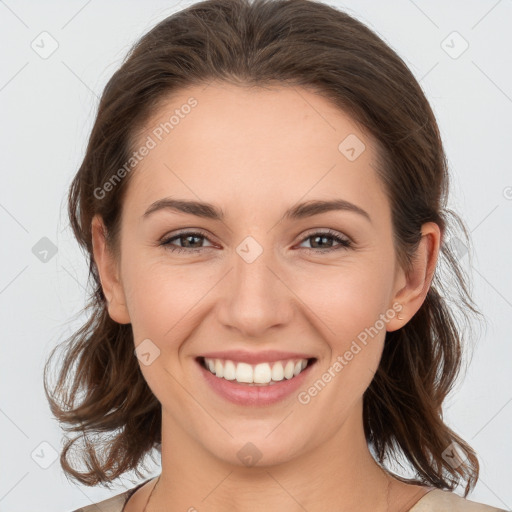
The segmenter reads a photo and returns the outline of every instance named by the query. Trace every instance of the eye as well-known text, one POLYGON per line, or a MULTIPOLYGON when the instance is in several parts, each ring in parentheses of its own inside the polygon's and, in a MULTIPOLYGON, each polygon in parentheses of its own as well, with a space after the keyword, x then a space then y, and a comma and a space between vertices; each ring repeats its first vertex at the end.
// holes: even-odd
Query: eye
MULTIPOLYGON (((186 231, 162 240, 159 245, 164 246, 166 250, 173 252, 182 252, 195 253, 200 252, 207 247, 200 247, 201 240, 210 240, 201 232, 186 231), (178 240, 183 246, 178 246, 172 243, 178 240)), ((318 253, 322 253, 329 252, 341 249, 347 249, 352 247, 352 243, 350 239, 341 236, 334 231, 328 230, 327 231, 315 232, 303 239, 301 243, 312 240, 313 245, 324 245, 324 247, 313 247, 304 249, 318 253), (339 245, 332 247, 332 241, 330 246, 328 240, 332 240, 339 245)))
POLYGON ((314 240, 313 245, 326 245, 327 242, 327 248, 323 248, 325 249, 314 247, 305 249, 316 252, 329 252, 341 249, 347 249, 352 247, 352 242, 348 238, 342 237, 334 231, 328 230, 323 232, 316 232, 309 235, 303 239, 302 243, 306 242, 304 241, 314 240), (328 245, 328 240, 333 240, 338 243, 338 246, 333 247, 328 245))
POLYGON ((203 234, 199 232, 188 232, 180 233, 169 238, 163 239, 160 243, 160 245, 165 247, 168 250, 174 252, 199 252, 204 248, 200 247, 193 247, 201 242, 197 240, 203 239, 208 240, 208 238, 203 234), (179 247, 170 243, 178 239, 180 242, 185 244, 185 247, 179 247))

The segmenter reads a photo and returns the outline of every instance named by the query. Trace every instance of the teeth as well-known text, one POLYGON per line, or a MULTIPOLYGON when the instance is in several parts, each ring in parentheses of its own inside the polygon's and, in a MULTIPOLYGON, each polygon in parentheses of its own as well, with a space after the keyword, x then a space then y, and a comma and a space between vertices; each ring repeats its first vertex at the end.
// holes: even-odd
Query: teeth
POLYGON ((219 377, 223 377, 223 366, 221 361, 217 359, 215 362, 215 374, 219 377))
MULTIPOLYGON (((249 383, 253 382, 253 370, 250 364, 243 363, 238 363, 236 367, 236 374, 235 379, 239 382, 245 383, 249 383)), ((220 360, 216 360, 216 370, 217 368, 217 364, 221 364, 220 360)), ((222 377, 222 374, 220 375, 216 372, 217 377, 222 377)))
POLYGON ((242 362, 236 363, 230 360, 225 360, 204 358, 204 362, 207 369, 218 377, 228 380, 235 380, 240 383, 255 384, 267 384, 293 378, 301 373, 306 367, 308 363, 307 359, 279 361, 272 363, 265 362, 254 365, 242 362))
POLYGON ((233 362, 231 361, 226 361, 225 366, 224 364, 223 377, 227 380, 235 380, 236 378, 236 368, 233 362))
POLYGON ((267 363, 260 363, 255 366, 253 374, 253 382, 255 383, 268 384, 271 380, 271 366, 267 363))
POLYGON ((284 374, 283 365, 281 364, 274 364, 271 371, 271 380, 274 381, 280 381, 284 379, 284 374))
POLYGON ((295 365, 293 361, 288 361, 284 369, 284 375, 286 379, 292 379, 295 366, 295 365))

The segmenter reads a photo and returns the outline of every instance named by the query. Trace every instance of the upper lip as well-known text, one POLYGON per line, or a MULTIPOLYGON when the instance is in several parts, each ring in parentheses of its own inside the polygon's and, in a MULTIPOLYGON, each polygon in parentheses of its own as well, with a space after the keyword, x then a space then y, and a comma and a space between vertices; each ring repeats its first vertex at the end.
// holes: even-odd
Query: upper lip
POLYGON ((256 364, 266 362, 273 362, 282 360, 299 359, 310 359, 314 357, 308 354, 270 350, 264 350, 256 352, 250 352, 243 350, 231 350, 227 351, 223 351, 211 352, 203 354, 200 357, 211 359, 215 359, 230 360, 238 362, 245 362, 251 364, 256 364))

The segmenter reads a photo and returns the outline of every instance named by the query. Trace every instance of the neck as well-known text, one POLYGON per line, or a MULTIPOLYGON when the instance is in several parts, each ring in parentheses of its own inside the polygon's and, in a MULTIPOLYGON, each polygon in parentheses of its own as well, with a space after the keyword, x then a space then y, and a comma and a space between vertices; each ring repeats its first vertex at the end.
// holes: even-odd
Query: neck
POLYGON ((386 497, 390 480, 371 455, 366 442, 362 422, 362 403, 360 403, 340 429, 333 436, 314 448, 284 462, 268 465, 259 464, 249 467, 228 462, 215 457, 187 433, 178 427, 174 420, 163 412, 162 421, 162 472, 148 510, 195 510, 233 512, 279 511, 302 512, 306 510, 336 510, 343 512, 354 510, 370 510, 377 512, 387 510, 386 497))

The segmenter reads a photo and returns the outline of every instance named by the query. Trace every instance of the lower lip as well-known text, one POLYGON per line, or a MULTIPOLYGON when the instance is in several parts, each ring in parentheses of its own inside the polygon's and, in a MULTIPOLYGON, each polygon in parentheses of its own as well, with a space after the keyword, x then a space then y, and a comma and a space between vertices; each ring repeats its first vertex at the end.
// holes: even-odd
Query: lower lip
POLYGON ((253 386, 239 383, 235 380, 230 381, 216 376, 202 366, 200 362, 196 361, 208 385, 218 394, 225 399, 231 402, 239 405, 254 406, 267 406, 278 402, 289 396, 301 386, 310 372, 311 368, 316 360, 310 364, 298 375, 289 380, 285 379, 272 385, 257 385, 253 386))

